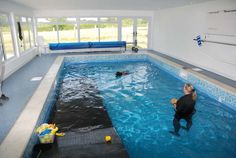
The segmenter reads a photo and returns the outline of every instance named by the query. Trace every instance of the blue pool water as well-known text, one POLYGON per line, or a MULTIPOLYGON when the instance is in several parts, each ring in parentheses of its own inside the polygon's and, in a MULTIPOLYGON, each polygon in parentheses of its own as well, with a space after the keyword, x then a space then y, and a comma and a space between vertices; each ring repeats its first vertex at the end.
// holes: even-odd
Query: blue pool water
MULTIPOLYGON (((153 158, 157 157, 174 158, 236 158, 236 113, 210 97, 198 91, 198 98, 196 106, 197 112, 193 118, 193 126, 189 132, 180 129, 180 137, 172 136, 168 131, 173 129, 172 122, 174 111, 168 100, 174 97, 178 98, 183 95, 182 88, 185 83, 149 62, 143 61, 137 62, 96 63, 83 64, 75 63, 65 63, 64 74, 67 78, 71 78, 86 77, 93 80, 97 86, 106 108, 114 126, 122 140, 131 158, 153 158), (128 70, 132 74, 119 78, 115 77, 114 72, 128 70)), ((184 121, 180 122, 184 125, 184 121)))

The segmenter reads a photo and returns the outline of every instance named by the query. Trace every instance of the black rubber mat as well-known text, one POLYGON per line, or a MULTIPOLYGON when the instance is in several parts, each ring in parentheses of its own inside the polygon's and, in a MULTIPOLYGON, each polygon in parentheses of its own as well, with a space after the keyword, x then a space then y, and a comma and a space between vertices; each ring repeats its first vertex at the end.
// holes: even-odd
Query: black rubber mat
POLYGON ((65 137, 57 137, 56 141, 51 145, 40 145, 36 146, 36 154, 39 151, 38 157, 43 158, 128 158, 129 156, 121 141, 119 137, 113 128, 111 121, 105 108, 103 104, 102 98, 100 97, 99 92, 93 80, 88 78, 74 77, 64 77, 67 78, 63 80, 59 94, 58 100, 53 111, 52 117, 50 122, 55 124, 59 127, 60 131, 65 132, 65 137), (111 143, 107 144, 103 138, 107 135, 112 137, 111 143))
POLYGON ((50 150, 41 153, 40 158, 59 158, 57 157, 64 158, 117 158, 128 158, 129 156, 127 152, 121 142, 119 137, 116 133, 113 128, 108 128, 104 129, 100 129, 84 133, 72 132, 66 132, 66 135, 63 137, 58 137, 57 139, 57 143, 56 143, 52 146, 50 150), (108 144, 104 142, 104 137, 109 134, 112 138, 112 142, 108 144))
POLYGON ((73 78, 67 77, 69 78, 64 79, 61 85, 61 89, 60 89, 58 101, 56 103, 55 108, 53 112, 52 118, 50 122, 55 123, 59 128, 63 132, 77 130, 84 127, 84 129, 91 130, 95 128, 107 128, 112 127, 112 124, 105 108, 103 104, 102 98, 100 96, 94 81, 90 78, 80 77, 73 78))
POLYGON ((115 144, 121 144, 121 142, 118 136, 114 130, 113 128, 107 128, 103 129, 100 129, 88 132, 80 133, 82 132, 68 132, 67 131, 66 136, 57 138, 58 146, 59 147, 63 147, 75 145, 80 145, 97 144, 103 144, 104 142, 104 138, 106 135, 110 135, 112 138, 112 143, 115 144))

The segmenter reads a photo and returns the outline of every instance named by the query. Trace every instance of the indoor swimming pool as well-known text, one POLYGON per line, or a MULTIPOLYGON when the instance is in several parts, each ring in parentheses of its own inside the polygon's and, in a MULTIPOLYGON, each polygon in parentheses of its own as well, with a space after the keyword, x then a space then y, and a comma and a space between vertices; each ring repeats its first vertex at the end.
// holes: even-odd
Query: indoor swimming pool
MULTIPOLYGON (((87 94, 77 93, 84 88, 76 85, 81 85, 81 81, 86 84, 91 83, 97 90, 95 96, 101 97, 112 123, 116 130, 129 154, 133 158, 168 157, 196 158, 200 157, 205 158, 232 158, 236 156, 236 112, 225 105, 217 101, 197 88, 198 97, 196 107, 197 111, 193 118, 193 125, 190 131, 180 130, 180 137, 176 137, 170 134, 168 130, 173 130, 172 120, 173 120, 174 111, 169 102, 172 97, 180 98, 183 94, 182 89, 185 82, 175 77, 154 63, 147 60, 106 62, 92 62, 86 63, 76 62, 72 60, 73 62, 65 61, 61 74, 64 81, 70 81, 67 85, 71 91, 66 91, 64 100, 72 103, 66 106, 72 111, 79 107, 74 106, 78 98, 86 97, 87 94), (114 76, 117 71, 128 71, 129 75, 118 77, 114 76)), ((184 120, 180 124, 185 125, 184 120)), ((76 120, 72 123, 76 124, 76 120)))
POLYGON ((236 158, 236 28, 236 0, 124 0, 59 0, 0 0, 0 123, 0 158, 236 158))

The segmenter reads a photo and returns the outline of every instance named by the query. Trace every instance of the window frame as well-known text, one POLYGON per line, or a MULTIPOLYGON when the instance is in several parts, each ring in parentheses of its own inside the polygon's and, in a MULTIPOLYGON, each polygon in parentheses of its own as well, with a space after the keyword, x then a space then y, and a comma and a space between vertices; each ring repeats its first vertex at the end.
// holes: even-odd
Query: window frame
POLYGON ((18 46, 20 56, 22 54, 23 54, 34 47, 35 47, 35 37, 34 28, 34 24, 33 20, 34 18, 30 16, 21 15, 17 14, 15 14, 14 17, 14 21, 16 25, 15 24, 16 28, 15 27, 16 31, 16 35, 18 46), (22 43, 23 41, 23 51, 21 51, 20 41, 18 35, 19 34, 17 26, 17 22, 18 22, 17 18, 19 18, 19 21, 21 25, 22 32, 23 38, 22 43), (26 36, 23 31, 23 24, 26 24, 27 26, 27 32, 29 33, 27 33, 29 41, 28 40, 29 44, 29 48, 27 49, 26 50, 25 36, 26 36), (25 18, 26 20, 24 23, 22 20, 22 18, 25 18), (31 34, 30 32, 32 26, 32 36, 31 38, 31 34), (31 20, 31 22, 29 22, 29 17, 31 20), (32 42, 34 43, 31 43, 32 42))
POLYGON ((32 38, 31 35, 29 35, 30 40, 31 49, 33 47, 35 47, 35 40, 34 27, 33 17, 31 17, 27 17, 28 24, 29 28, 29 34, 30 34, 30 31, 32 31, 32 38), (32 20, 29 22, 29 18, 32 20))
POLYGON ((10 13, 0 11, 0 14, 6 15, 6 16, 8 20, 8 24, 10 28, 11 37, 12 41, 13 51, 13 56, 9 58, 8 59, 4 51, 5 48, 4 43, 2 40, 3 38, 1 29, 0 32, 1 40, 2 44, 2 48, 1 48, 3 55, 3 61, 7 61, 11 60, 17 56, 16 51, 15 42, 16 42, 13 35, 13 27, 11 18, 10 13))
MULTIPOLYGON (((56 25, 57 29, 57 40, 59 44, 60 42, 60 31, 62 30, 59 30, 59 25, 64 24, 69 24, 70 25, 71 24, 76 25, 77 29, 76 43, 77 42, 81 41, 79 39, 78 33, 79 34, 81 34, 77 31, 81 30, 77 28, 79 28, 78 22, 78 18, 76 17, 68 16, 70 17, 63 17, 57 18, 56 23, 57 27, 56 25), (59 21, 59 19, 63 19, 64 18, 75 18, 75 21, 69 21, 71 22, 67 21, 63 22, 59 21)), ((75 41, 70 41, 73 42, 75 41)))
MULTIPOLYGON (((21 17, 22 27, 24 23, 25 25, 26 23, 27 29, 27 33, 28 39, 29 47, 30 48, 26 49, 26 45, 24 45, 25 49, 24 52, 32 48, 31 43, 30 31, 29 26, 28 17, 24 16, 21 17), (26 18, 26 21, 24 22, 23 23, 22 18, 26 18)), ((23 38, 25 43, 25 36, 27 35, 24 34, 24 30, 23 33, 23 38)))
POLYGON ((37 30, 39 23, 51 24, 56 25, 57 39, 58 44, 60 42, 60 38, 58 25, 63 24, 76 24, 77 26, 77 41, 79 42, 81 41, 80 24, 96 24, 98 27, 98 42, 102 41, 101 40, 101 37, 100 24, 117 24, 118 34, 118 41, 121 41, 122 35, 122 19, 125 18, 131 18, 135 21, 136 21, 133 27, 134 27, 134 31, 137 30, 137 19, 144 19, 148 21, 148 31, 147 44, 147 48, 144 48, 144 50, 146 50, 150 48, 151 44, 151 39, 150 41, 151 36, 150 31, 151 31, 152 23, 152 17, 150 16, 72 16, 64 17, 66 16, 58 17, 49 17, 42 16, 38 17, 35 17, 36 21, 36 36, 38 36, 38 32, 37 30), (51 22, 38 22, 38 18, 39 20, 40 18, 44 18, 47 19, 51 18, 56 19, 55 21, 51 22), (61 22, 59 20, 57 20, 61 18, 76 18, 76 21, 68 22, 69 21, 61 22), (82 21, 81 18, 97 18, 97 21, 82 21), (116 20, 112 21, 102 21, 101 18, 116 18, 116 20))
POLYGON ((37 17, 35 18, 36 20, 36 32, 37 38, 39 36, 38 32, 38 28, 39 24, 43 24, 56 25, 55 32, 56 30, 57 41, 55 42, 59 43, 59 34, 58 23, 58 19, 59 17, 37 17), (50 18, 54 19, 54 18, 57 20, 53 22, 38 22, 38 20, 39 18, 43 18, 47 19, 50 18))

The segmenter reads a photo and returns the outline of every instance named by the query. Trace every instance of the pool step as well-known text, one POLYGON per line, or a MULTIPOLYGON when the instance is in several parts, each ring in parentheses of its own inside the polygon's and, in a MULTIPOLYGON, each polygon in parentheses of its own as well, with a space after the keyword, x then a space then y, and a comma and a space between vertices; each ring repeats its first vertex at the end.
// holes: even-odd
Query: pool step
POLYGON ((57 144, 54 144, 54 145, 50 150, 46 151, 41 154, 40 158, 63 158, 67 157, 72 158, 122 158, 128 158, 129 156, 121 141, 119 137, 113 128, 106 128, 104 129, 99 129, 84 133, 78 132, 66 132, 66 135, 63 137, 58 137, 57 140, 57 144), (104 138, 106 135, 110 135, 112 138, 112 143, 110 144, 105 143, 104 138))

